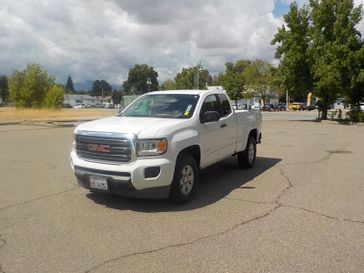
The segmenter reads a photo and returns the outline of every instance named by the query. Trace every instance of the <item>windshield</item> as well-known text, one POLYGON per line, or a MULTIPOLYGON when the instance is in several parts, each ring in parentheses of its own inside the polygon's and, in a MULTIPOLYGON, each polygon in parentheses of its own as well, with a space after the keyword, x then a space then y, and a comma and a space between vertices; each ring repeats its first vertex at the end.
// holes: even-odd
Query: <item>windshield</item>
POLYGON ((157 94, 155 95, 149 95, 143 96, 138 99, 131 104, 121 115, 129 117, 148 117, 171 118, 186 119, 190 118, 193 114, 199 97, 198 95, 178 94, 157 94))

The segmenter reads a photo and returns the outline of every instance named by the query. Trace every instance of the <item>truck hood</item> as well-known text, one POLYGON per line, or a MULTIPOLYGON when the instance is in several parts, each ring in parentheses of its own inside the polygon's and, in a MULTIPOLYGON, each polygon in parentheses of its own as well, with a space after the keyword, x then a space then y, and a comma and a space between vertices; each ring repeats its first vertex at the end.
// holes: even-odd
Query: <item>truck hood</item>
POLYGON ((158 134, 160 130, 171 133, 176 130, 180 129, 189 123, 190 120, 182 119, 154 118, 129 117, 115 116, 117 117, 112 117, 100 119, 93 121, 80 124, 75 130, 75 134, 78 131, 108 132, 109 133, 118 133, 135 134, 139 138, 147 138, 164 137, 165 135, 158 134))

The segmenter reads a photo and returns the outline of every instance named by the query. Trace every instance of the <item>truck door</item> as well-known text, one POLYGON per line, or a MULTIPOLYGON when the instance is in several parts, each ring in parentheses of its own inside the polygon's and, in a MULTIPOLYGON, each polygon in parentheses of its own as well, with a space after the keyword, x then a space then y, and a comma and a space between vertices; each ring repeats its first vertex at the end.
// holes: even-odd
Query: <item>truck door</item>
POLYGON ((236 115, 233 113, 228 97, 224 94, 217 94, 220 102, 221 108, 220 120, 223 131, 224 138, 220 140, 222 146, 223 144, 225 148, 224 154, 224 158, 230 156, 234 154, 236 150, 237 130, 238 127, 236 115))
POLYGON ((200 112, 200 134, 201 142, 200 140, 201 150, 201 168, 214 163, 222 159, 226 156, 226 148, 225 144, 226 132, 225 128, 226 124, 225 120, 221 120, 210 122, 204 122, 202 118, 205 111, 217 111, 220 115, 221 109, 219 101, 217 95, 213 94, 206 97, 203 102, 200 112))

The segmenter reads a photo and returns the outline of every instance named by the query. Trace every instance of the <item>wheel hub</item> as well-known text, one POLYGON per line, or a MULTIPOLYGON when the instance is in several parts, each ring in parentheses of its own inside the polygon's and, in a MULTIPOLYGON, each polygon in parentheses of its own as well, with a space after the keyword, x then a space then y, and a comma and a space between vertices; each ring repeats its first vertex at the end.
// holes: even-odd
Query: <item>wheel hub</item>
POLYGON ((248 158, 250 163, 253 162, 255 154, 255 151, 253 143, 250 143, 248 151, 248 158))
POLYGON ((193 186, 194 180, 194 173, 193 169, 190 165, 186 165, 182 170, 180 180, 180 186, 181 192, 185 195, 189 194, 191 191, 193 186))

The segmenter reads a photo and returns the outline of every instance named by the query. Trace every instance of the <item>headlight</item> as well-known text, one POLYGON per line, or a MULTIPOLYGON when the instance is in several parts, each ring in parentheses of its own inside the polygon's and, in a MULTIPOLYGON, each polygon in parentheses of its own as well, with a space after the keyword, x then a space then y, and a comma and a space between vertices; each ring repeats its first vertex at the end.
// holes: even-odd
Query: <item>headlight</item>
POLYGON ((136 147, 137 152, 138 156, 152 156, 164 154, 167 150, 167 140, 165 139, 139 139, 141 140, 137 140, 136 147))

